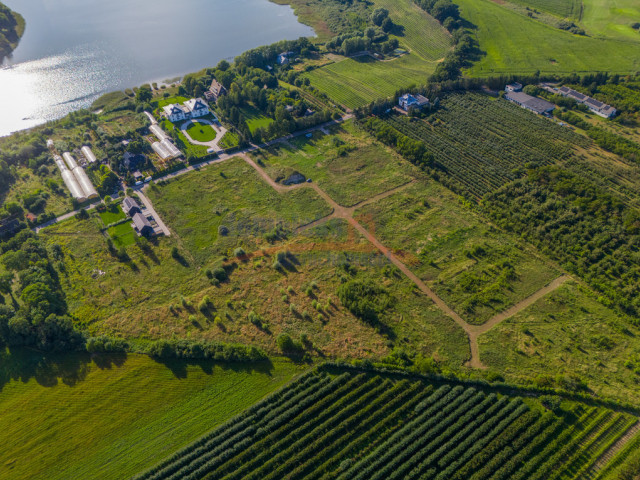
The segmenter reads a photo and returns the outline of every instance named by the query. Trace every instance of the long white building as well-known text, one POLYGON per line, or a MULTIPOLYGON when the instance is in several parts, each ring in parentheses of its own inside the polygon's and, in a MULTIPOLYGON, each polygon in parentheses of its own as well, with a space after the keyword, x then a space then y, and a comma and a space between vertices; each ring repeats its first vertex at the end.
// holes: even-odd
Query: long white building
POLYGON ((67 166, 63 160, 59 155, 55 155, 54 160, 61 173, 62 178, 67 188, 71 194, 73 198, 77 199, 80 202, 84 202, 87 198, 82 188, 73 173, 69 170, 67 166))
POLYGON ((90 147, 86 146, 81 147, 81 151, 88 163, 93 163, 97 162, 97 159, 95 155, 92 151, 90 147))
POLYGON ((85 199, 97 198, 99 196, 91 181, 84 170, 78 166, 77 162, 69 152, 63 153, 63 157, 81 189, 83 191, 85 199))

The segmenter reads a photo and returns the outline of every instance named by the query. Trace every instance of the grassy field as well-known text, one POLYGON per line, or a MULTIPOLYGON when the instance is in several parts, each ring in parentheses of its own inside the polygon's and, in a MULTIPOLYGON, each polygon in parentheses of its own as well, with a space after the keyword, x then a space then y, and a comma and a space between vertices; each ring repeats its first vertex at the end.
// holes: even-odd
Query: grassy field
POLYGON ((639 330, 631 326, 629 321, 600 304, 593 296, 574 283, 568 283, 480 338, 481 359, 487 366, 501 372, 510 380, 548 382, 554 383, 556 375, 578 374, 595 393, 633 403, 640 402, 640 355, 639 330), (633 360, 637 358, 637 372, 634 365, 633 360))
POLYGON ((104 212, 98 213, 103 222, 105 226, 109 225, 127 217, 122 210, 121 206, 119 205, 113 205, 108 209, 104 212))
POLYGON ((0 369, 0 407, 3 413, 0 419, 0 431, 2 478, 7 480, 42 479, 99 478, 103 480, 127 478, 149 467, 241 411, 287 382, 303 369, 287 361, 274 360, 272 364, 256 365, 254 369, 241 365, 218 366, 212 363, 192 363, 173 361, 163 365, 144 356, 98 356, 93 359, 88 355, 71 354, 64 357, 45 357, 32 353, 9 355, 2 353, 0 369))
POLYGON ((237 147, 239 143, 239 139, 238 135, 233 132, 228 131, 222 138, 219 143, 219 146, 223 149, 228 149, 232 148, 237 147))
POLYGON ((111 227, 106 231, 113 241, 116 247, 124 247, 132 245, 135 243, 135 238, 136 234, 132 227, 131 223, 127 222, 128 223, 123 223, 113 227, 111 227))
POLYGON ((612 37, 629 40, 640 44, 640 33, 631 27, 632 24, 639 21, 640 15, 640 4, 634 0, 582 0, 583 8, 581 22, 589 32, 591 34, 597 37, 612 37))
POLYGON ((514 392, 500 397, 490 390, 484 391, 459 385, 433 385, 414 378, 400 379, 372 373, 345 372, 335 369, 332 376, 322 373, 304 376, 289 386, 283 395, 258 404, 236 421, 211 432, 204 442, 188 447, 148 472, 137 476, 136 480, 183 478, 259 478, 264 480, 285 478, 308 479, 326 478, 368 480, 434 478, 439 480, 460 479, 518 478, 554 480, 578 478, 596 459, 598 453, 624 434, 638 419, 631 415, 569 401, 560 401, 554 411, 547 411, 538 399, 516 397, 514 392), (233 435, 243 440, 229 445, 223 443, 233 435))
POLYGON ((568 17, 579 19, 582 8, 582 0, 511 0, 511 2, 538 10, 550 13, 563 18, 568 17))
POLYGON ((295 234, 294 227, 331 212, 309 188, 280 195, 265 184, 251 168, 238 159, 187 175, 149 192, 159 213, 175 234, 170 237, 158 239, 147 254, 135 245, 126 248, 131 261, 123 263, 108 253, 98 217, 85 221, 71 220, 43 230, 43 238, 50 244, 60 244, 64 253, 61 280, 71 312, 92 333, 118 334, 131 338, 197 338, 254 344, 276 352, 276 337, 284 331, 297 338, 305 332, 314 344, 310 354, 333 357, 381 357, 397 345, 432 356, 451 368, 460 368, 469 357, 468 341, 461 329, 439 311, 428 298, 417 294, 412 283, 394 271, 386 258, 344 223, 335 221, 295 234), (379 331, 354 317, 337 299, 337 290, 345 278, 344 263, 352 265, 349 275, 385 286, 395 306, 381 313, 380 320, 386 329, 379 331), (217 285, 207 278, 206 271, 226 265, 230 278, 217 285), (289 252, 282 271, 273 268, 277 253, 289 252), (287 228, 276 231, 276 240, 272 243, 264 238, 280 221, 287 228), (263 324, 260 329, 248 321, 251 311, 261 316, 263 324), (197 308, 205 296, 210 297, 211 305, 202 311, 197 308), (234 249, 242 247, 246 254, 242 259, 235 259, 234 249), (175 245, 182 258, 174 259, 170 251, 175 245), (183 202, 183 198, 199 198, 198 202, 183 202), (229 231, 219 234, 222 225, 229 231))
POLYGON ((443 58, 451 47, 451 38, 438 22, 427 14, 410 0, 375 0, 375 6, 386 8, 390 11, 390 16, 395 23, 404 26, 404 33, 397 37, 402 48, 409 50, 410 54, 388 61, 378 61, 368 56, 344 59, 330 65, 316 69, 305 75, 310 79, 311 83, 338 103, 351 109, 368 103, 375 99, 392 96, 397 90, 413 85, 423 85, 434 70, 439 59, 443 58))
POLYGON ((241 111, 245 118, 248 126, 252 134, 259 128, 265 128, 269 126, 274 120, 264 115, 259 111, 255 108, 251 106, 247 106, 243 108, 242 107, 241 111))
POLYGON ((215 139, 217 134, 213 127, 209 125, 197 122, 193 122, 187 129, 187 133, 196 141, 207 142, 211 141, 215 139))
POLYGON ((285 181, 293 172, 299 172, 316 183, 338 203, 345 206, 352 206, 362 201, 411 181, 420 172, 383 145, 372 140, 367 134, 351 122, 333 128, 330 136, 319 131, 315 132, 312 138, 300 137, 293 139, 289 142, 255 153, 254 157, 263 163, 265 169, 273 179, 279 182, 285 181))
MULTIPOLYGON (((614 73, 629 73, 637 71, 640 67, 640 58, 637 53, 640 47, 640 33, 634 42, 627 38, 594 36, 578 36, 543 23, 538 22, 489 0, 459 0, 462 16, 477 27, 474 31, 481 50, 487 54, 467 71, 469 75, 476 76, 485 76, 497 74, 519 74, 536 72, 567 74, 600 71, 605 70, 614 73)), ((598 20, 589 20, 586 26, 597 25, 598 20)), ((629 21, 624 28, 631 30, 629 21)), ((596 14, 589 18, 596 18, 596 14)))
POLYGON ((357 210, 357 218, 371 230, 384 244, 393 249, 398 256, 450 306, 470 323, 481 324, 497 313, 534 293, 559 275, 559 271, 540 259, 522 244, 517 244, 514 238, 496 231, 481 218, 459 202, 455 196, 434 181, 421 181, 385 199, 357 210))

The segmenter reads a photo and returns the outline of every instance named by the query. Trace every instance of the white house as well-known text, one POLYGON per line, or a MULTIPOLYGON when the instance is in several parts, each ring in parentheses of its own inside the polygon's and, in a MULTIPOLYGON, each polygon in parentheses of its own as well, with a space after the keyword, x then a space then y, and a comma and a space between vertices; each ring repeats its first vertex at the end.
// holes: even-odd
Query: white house
POLYGON ((560 95, 574 99, 577 102, 585 105, 594 113, 605 118, 611 118, 616 115, 617 111, 614 107, 594 99, 586 95, 565 86, 563 86, 556 90, 560 95))
POLYGON ((521 92, 523 89, 523 85, 517 82, 514 82, 514 83, 506 85, 505 90, 507 92, 521 92))
POLYGON ((171 104, 164 107, 163 108, 164 115, 172 122, 176 122, 204 116, 209 114, 210 112, 209 108, 205 101, 200 98, 195 98, 181 104, 171 104))
POLYGON ((429 101, 425 96, 419 95, 406 94, 401 96, 399 100, 399 105, 403 110, 408 111, 412 108, 422 109, 425 106, 429 105, 429 101))

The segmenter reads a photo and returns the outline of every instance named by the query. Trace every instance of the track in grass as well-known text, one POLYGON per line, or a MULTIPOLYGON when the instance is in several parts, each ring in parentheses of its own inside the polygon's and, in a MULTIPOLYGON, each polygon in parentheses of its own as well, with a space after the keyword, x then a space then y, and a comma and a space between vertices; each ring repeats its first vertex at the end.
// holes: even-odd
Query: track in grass
POLYGON ((573 479, 596 461, 602 450, 620 438, 637 420, 633 415, 567 401, 555 413, 545 410, 537 400, 499 395, 460 385, 432 385, 421 379, 320 367, 179 452, 149 471, 137 476, 135 480, 268 479, 291 479, 390 480, 394 479, 479 480, 492 478, 527 479, 573 479))

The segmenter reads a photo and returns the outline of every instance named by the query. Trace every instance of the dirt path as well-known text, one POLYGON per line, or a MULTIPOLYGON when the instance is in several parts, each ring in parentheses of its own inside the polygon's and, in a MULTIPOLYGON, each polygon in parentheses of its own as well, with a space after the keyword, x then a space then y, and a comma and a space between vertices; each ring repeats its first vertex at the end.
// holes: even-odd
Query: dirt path
POLYGON ((253 160, 246 154, 240 155, 250 166, 254 168, 264 181, 277 191, 282 193, 300 188, 311 188, 333 209, 332 213, 324 217, 299 228, 297 231, 302 231, 322 224, 333 218, 340 218, 345 220, 385 256, 420 289, 423 293, 431 299, 439 309, 453 320, 464 330, 468 337, 471 355, 467 366, 480 369, 487 368, 481 363, 478 341, 478 337, 484 334, 502 322, 528 307, 566 282, 570 277, 566 275, 559 277, 530 296, 491 318, 484 325, 472 325, 468 323, 456 312, 450 307, 400 260, 392 251, 383 244, 354 218, 354 214, 357 209, 385 198, 413 184, 417 180, 414 180, 361 202, 351 207, 345 207, 340 205, 315 183, 306 183, 289 186, 284 186, 277 183, 253 160))
POLYGON ((622 450, 628 442, 632 440, 636 435, 640 434, 640 420, 637 423, 627 430, 623 436, 619 438, 616 442, 599 457, 594 463, 580 478, 580 480, 590 480, 595 478, 596 474, 608 464, 616 454, 622 450))

